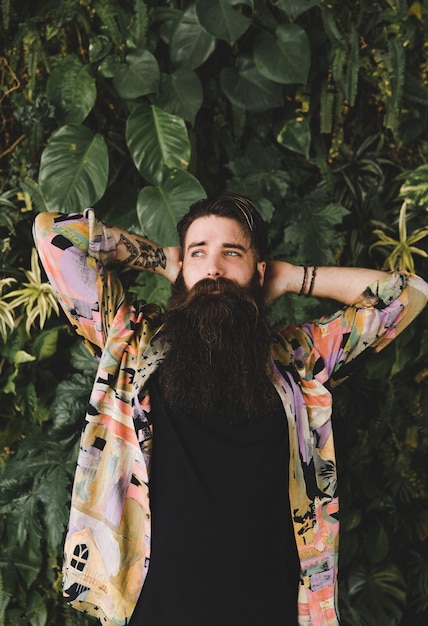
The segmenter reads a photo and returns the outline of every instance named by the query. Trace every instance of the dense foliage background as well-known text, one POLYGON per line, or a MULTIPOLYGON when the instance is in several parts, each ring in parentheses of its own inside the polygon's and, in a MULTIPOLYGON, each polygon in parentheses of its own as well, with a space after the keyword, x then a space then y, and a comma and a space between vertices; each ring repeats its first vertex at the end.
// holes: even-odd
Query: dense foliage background
MULTIPOLYGON (((338 264, 413 269, 427 279, 428 134, 428 9, 420 2, 400 0, 160 0, 2 0, 0 18, 0 227, 1 245, 0 276, 0 625, 68 626, 95 622, 63 606, 60 597, 61 550, 82 418, 95 367, 60 315, 33 251, 31 228, 35 213, 46 210, 77 211, 93 205, 99 218, 136 230, 167 246, 176 242, 175 224, 193 200, 228 188, 250 195, 259 205, 270 229, 270 258, 285 258, 295 263, 338 264)), ((344 626, 417 626, 427 623, 428 611, 428 319, 426 310, 399 340, 337 392, 335 420, 342 512, 339 602, 344 626)), ((272 322, 308 319, 332 309, 336 304, 286 296, 272 306, 272 322)), ((124 275, 140 297, 167 302, 168 283, 151 275, 124 275)))

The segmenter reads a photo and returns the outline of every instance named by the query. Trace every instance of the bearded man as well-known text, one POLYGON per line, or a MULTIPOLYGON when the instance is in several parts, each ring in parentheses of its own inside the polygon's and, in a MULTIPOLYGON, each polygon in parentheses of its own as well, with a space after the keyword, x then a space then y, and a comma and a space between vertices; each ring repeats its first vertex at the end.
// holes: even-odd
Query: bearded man
POLYGON ((70 322, 100 363, 85 421, 75 478, 65 550, 64 597, 74 607, 96 616, 103 625, 129 624, 133 626, 337 626, 337 584, 338 508, 331 412, 331 391, 368 355, 377 353, 410 323, 427 302, 428 287, 418 276, 359 268, 303 267, 280 261, 266 261, 267 236, 262 218, 248 197, 227 193, 196 203, 178 225, 180 248, 162 248, 145 238, 99 222, 91 209, 81 215, 41 214, 36 221, 35 235, 40 257, 70 322), (271 330, 266 317, 266 303, 286 292, 334 299, 346 306, 333 315, 308 323, 271 330), (134 301, 109 268, 112 262, 161 274, 173 283, 170 303, 164 315, 154 305, 134 301))

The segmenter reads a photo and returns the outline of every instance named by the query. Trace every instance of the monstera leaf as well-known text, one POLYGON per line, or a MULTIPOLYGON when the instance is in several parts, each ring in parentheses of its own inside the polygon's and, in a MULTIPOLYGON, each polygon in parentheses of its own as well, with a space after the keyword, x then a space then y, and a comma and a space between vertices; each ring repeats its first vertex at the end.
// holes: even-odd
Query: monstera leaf
POLYGON ((78 125, 69 125, 61 128, 52 135, 45 149, 42 154, 38 181, 45 204, 48 210, 53 211, 68 212, 79 211, 92 205, 103 196, 107 184, 109 168, 107 147, 102 136, 91 132, 88 128, 78 125))

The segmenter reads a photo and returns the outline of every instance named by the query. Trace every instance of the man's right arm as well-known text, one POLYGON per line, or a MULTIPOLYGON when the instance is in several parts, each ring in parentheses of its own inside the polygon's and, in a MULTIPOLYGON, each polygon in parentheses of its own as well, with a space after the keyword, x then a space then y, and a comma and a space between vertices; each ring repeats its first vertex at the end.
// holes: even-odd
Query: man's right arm
POLYGON ((177 247, 161 247, 144 237, 124 230, 117 227, 111 227, 111 231, 116 243, 116 261, 125 266, 138 270, 147 271, 155 273, 163 276, 171 282, 175 282, 179 269, 179 263, 181 256, 181 249, 177 247))
POLYGON ((179 271, 179 263, 181 259, 181 249, 177 247, 162 247, 143 236, 125 230, 115 226, 105 224, 96 218, 93 209, 88 209, 84 212, 89 224, 89 253, 107 266, 116 263, 129 268, 140 271, 148 271, 165 277, 171 282, 175 281, 179 271))

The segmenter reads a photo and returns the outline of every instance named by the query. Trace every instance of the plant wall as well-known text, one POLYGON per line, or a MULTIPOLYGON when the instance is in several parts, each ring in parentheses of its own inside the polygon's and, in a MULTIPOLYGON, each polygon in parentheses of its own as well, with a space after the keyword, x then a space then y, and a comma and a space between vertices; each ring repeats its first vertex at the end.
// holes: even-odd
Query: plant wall
MULTIPOLYGON (((61 552, 80 430, 95 366, 62 318, 33 250, 31 227, 37 211, 75 212, 92 205, 100 218, 143 234, 164 245, 176 244, 176 222, 194 200, 227 189, 247 194, 257 203, 269 227, 269 255, 296 263, 335 264, 406 269, 427 277, 428 119, 427 9, 422 2, 399 0, 182 0, 2 0, 0 17, 0 298, 0 624, 42 626, 89 624, 94 621, 64 607, 61 600, 61 552)), ((428 341, 426 311, 400 339, 337 391, 335 418, 342 512, 339 601, 344 626, 425 625, 428 614, 428 421, 428 341)), ((313 318, 338 304, 285 296, 271 307, 272 323, 313 318)), ((140 297, 167 304, 168 284, 160 278, 128 272, 123 278, 140 297)))

